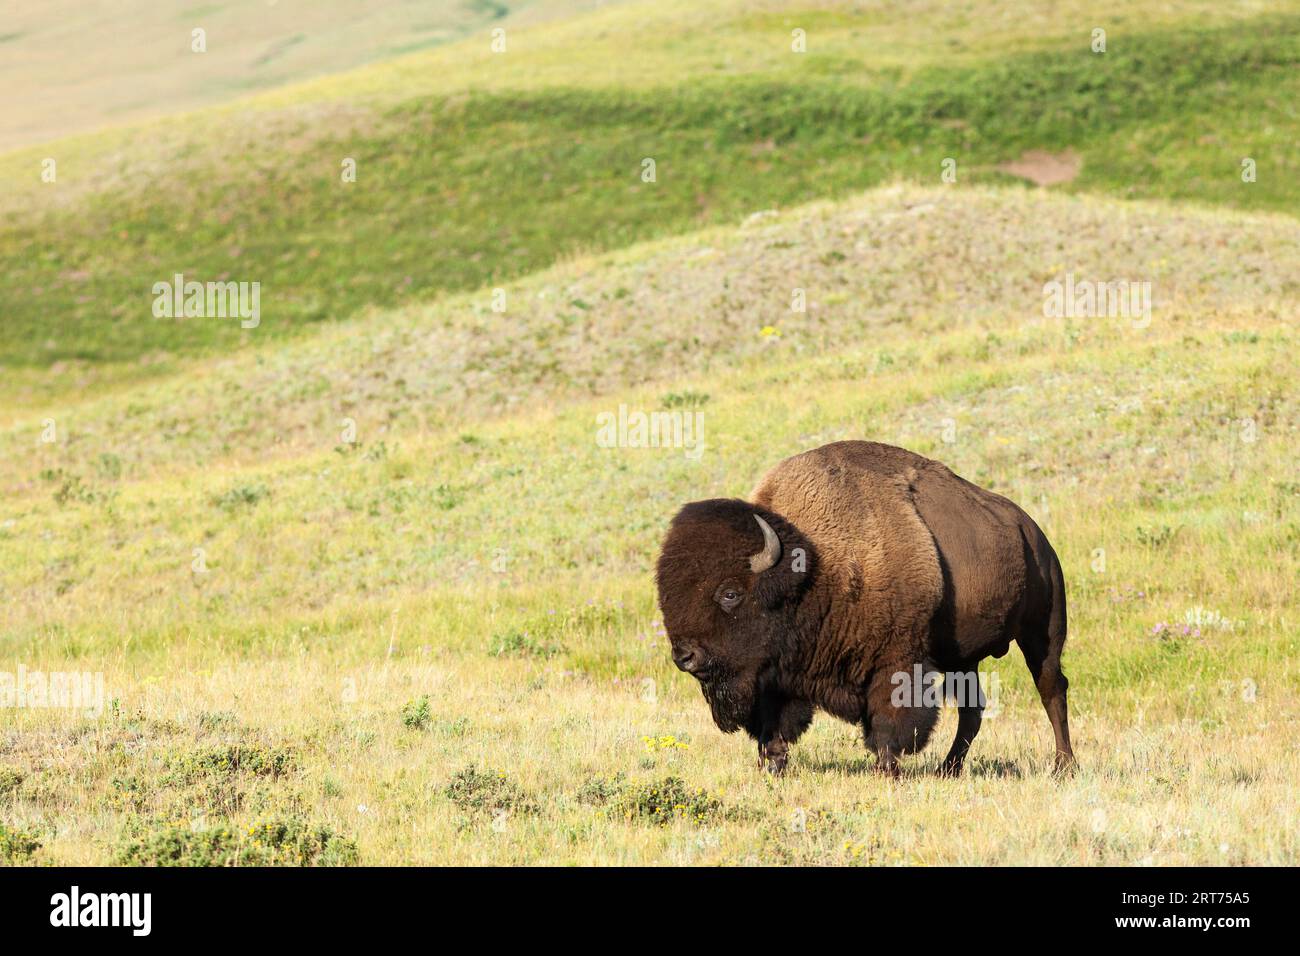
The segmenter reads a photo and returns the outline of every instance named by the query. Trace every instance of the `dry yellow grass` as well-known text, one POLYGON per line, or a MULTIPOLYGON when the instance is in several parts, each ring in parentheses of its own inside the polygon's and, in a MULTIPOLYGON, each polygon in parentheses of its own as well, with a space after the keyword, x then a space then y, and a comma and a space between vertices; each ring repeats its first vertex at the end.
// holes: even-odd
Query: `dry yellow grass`
MULTIPOLYGON (((1067 781, 1050 776, 1051 731, 1031 690, 1007 693, 1001 713, 986 721, 966 777, 955 781, 935 777, 935 752, 893 784, 873 775, 854 729, 821 717, 798 747, 790 775, 775 781, 756 770, 750 741, 718 735, 692 686, 671 680, 652 701, 638 683, 623 688, 525 664, 469 659, 385 660, 378 640, 371 660, 342 667, 323 665, 307 654, 142 675, 109 671, 105 680, 146 715, 177 722, 174 734, 155 729, 133 734, 110 719, 86 728, 76 718, 20 720, 18 743, 5 757, 35 770, 15 808, 19 818, 56 820, 41 860, 73 864, 104 862, 121 821, 121 795, 102 768, 113 765, 123 777, 157 775, 158 753, 240 734, 202 732, 199 715, 226 712, 257 722, 256 739, 293 742, 303 763, 250 818, 294 809, 355 835, 362 861, 373 864, 1017 864, 1292 865, 1300 848, 1294 785, 1300 766, 1284 739, 1297 719, 1293 702, 1279 701, 1268 688, 1248 704, 1236 686, 1198 688, 1203 699, 1187 709, 1169 700, 1141 700, 1138 711, 1112 705, 1083 684, 1074 698, 1073 728, 1083 768, 1067 781), (662 827, 623 819, 579 800, 581 785, 617 768, 650 780, 673 774, 713 792, 737 818, 711 817, 662 827), (448 778, 467 764, 502 771, 540 801, 541 813, 476 818, 461 811, 441 794, 448 778), (393 703, 429 693, 437 723, 428 730, 406 730, 396 719, 393 703), (648 751, 642 737, 664 735, 689 744, 648 751), (356 681, 356 702, 344 703, 344 678, 356 681)), ((177 826, 200 827, 215 823, 193 804, 174 813, 177 826)), ((1096 652, 1086 634, 1078 636, 1074 656, 1096 652)), ((955 722, 947 713, 938 734, 948 738, 955 722)))

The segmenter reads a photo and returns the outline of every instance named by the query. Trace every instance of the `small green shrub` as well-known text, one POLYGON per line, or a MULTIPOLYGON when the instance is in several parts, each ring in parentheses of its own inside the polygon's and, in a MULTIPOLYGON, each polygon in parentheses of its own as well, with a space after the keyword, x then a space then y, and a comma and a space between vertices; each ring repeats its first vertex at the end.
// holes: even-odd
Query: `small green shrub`
POLYGON ((702 789, 689 788, 680 777, 670 776, 658 780, 634 784, 622 790, 607 805, 607 810, 613 817, 621 817, 626 820, 664 826, 679 820, 702 823, 718 818, 732 817, 718 796, 702 789))
POLYGON ((1137 540, 1144 546, 1155 549, 1168 545, 1178 530, 1167 525, 1149 527, 1139 526, 1135 528, 1137 540))
POLYGON ((0 822, 0 864, 9 864, 22 863, 30 858, 41 846, 41 841, 34 832, 17 827, 10 827, 0 822))
POLYGON ((441 720, 436 723, 436 728, 438 732, 445 736, 454 737, 462 737, 468 732, 470 725, 469 717, 463 715, 453 719, 447 720, 441 720))
POLYGON ((242 829, 224 825, 199 830, 168 824, 156 824, 128 828, 115 854, 116 865, 163 866, 351 866, 359 860, 355 842, 326 826, 292 818, 264 820, 242 829))
POLYGON ((98 470, 102 477, 112 481, 119 480, 122 474, 122 461, 118 455, 106 452, 99 455, 97 463, 98 470))
POLYGON ((164 779, 165 784, 190 783, 239 775, 277 778, 293 770, 296 765, 293 753, 289 749, 237 744, 230 744, 195 749, 168 757, 165 761, 169 773, 164 779))
POLYGON ((577 802, 595 806, 605 806, 623 794, 627 787, 626 775, 621 771, 614 775, 595 775, 589 776, 575 794, 577 802))
POLYGON ((112 806, 138 811, 142 810, 154 792, 153 788, 147 783, 134 775, 112 777, 110 781, 111 792, 108 800, 112 806))
POLYGON ((102 491, 78 475, 66 472, 62 469, 46 469, 41 472, 41 479, 58 485, 53 494, 54 501, 61 507, 65 507, 69 504, 80 504, 111 503, 116 497, 116 491, 102 491))
POLYGON ((6 795, 17 790, 25 778, 24 774, 15 768, 7 766, 0 766, 0 796, 6 795))
POLYGON ((672 392, 665 395, 662 400, 663 407, 668 410, 681 409, 694 409, 699 408, 706 404, 710 398, 709 394, 690 390, 684 390, 680 392, 672 392))
POLYGON ((451 510, 457 507, 464 499, 464 495, 461 490, 445 483, 437 486, 433 492, 433 503, 441 510, 451 510))
POLYGON ((504 771, 482 771, 471 764, 456 774, 444 789, 444 795, 461 810, 473 813, 490 813, 500 810, 505 810, 515 814, 531 815, 540 812, 540 807, 531 794, 514 782, 510 780, 504 771))
POLYGON ((427 728, 431 722, 431 715, 428 695, 424 695, 419 698, 408 703, 402 708, 401 717, 403 725, 409 729, 421 730, 427 728))
POLYGON ((270 495, 267 485, 260 483, 250 485, 238 486, 229 490, 222 494, 211 499, 213 504, 225 511, 231 512, 243 507, 252 507, 270 495))

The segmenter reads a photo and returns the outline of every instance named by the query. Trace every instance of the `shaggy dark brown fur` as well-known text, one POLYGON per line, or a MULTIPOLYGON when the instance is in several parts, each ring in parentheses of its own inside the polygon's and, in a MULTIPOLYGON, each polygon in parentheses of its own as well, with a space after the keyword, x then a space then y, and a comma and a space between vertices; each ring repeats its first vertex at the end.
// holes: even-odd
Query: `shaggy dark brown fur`
MULTIPOLYGON (((897 756, 924 748, 937 718, 937 707, 900 704, 894 697, 899 673, 974 671, 983 657, 1004 655, 1013 641, 1020 645, 1055 733, 1058 770, 1074 764, 1067 725, 1066 680, 1059 663, 1066 635, 1065 589, 1059 561, 1043 533, 1015 503, 963 480, 943 465, 902 449, 868 441, 833 443, 780 462, 763 478, 748 500, 714 499, 687 504, 673 520, 657 565, 659 602, 677 666, 698 678, 718 728, 728 733, 743 728, 758 741, 760 761, 777 774, 785 768, 789 746, 806 729, 816 708, 860 725, 882 772, 897 775, 897 756), (763 555, 776 555, 774 564, 754 572, 763 555), (755 515, 767 523, 777 540, 769 542, 755 515)), ((942 767, 958 774, 981 721, 982 699, 960 701, 958 734, 942 767)))

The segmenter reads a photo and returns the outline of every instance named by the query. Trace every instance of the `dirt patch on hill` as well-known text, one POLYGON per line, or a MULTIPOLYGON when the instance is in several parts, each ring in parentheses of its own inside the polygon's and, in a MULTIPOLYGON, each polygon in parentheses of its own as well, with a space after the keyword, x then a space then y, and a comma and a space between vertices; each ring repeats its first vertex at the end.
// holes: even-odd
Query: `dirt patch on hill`
POLYGON ((1082 159, 1073 149, 1054 154, 1041 150, 1031 150, 1024 153, 1018 160, 997 166, 999 170, 1028 180, 1041 187, 1045 187, 1071 181, 1077 176, 1082 166, 1082 159))

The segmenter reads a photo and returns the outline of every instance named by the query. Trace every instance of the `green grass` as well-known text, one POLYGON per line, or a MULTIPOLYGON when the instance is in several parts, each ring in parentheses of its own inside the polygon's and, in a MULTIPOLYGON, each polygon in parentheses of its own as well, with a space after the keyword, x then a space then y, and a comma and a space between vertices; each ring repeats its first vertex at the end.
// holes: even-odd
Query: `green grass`
MULTIPOLYGON (((1102 56, 1077 43, 957 67, 927 66, 906 77, 809 74, 797 80, 755 75, 669 87, 583 89, 550 87, 411 99, 368 116, 363 133, 312 128, 296 146, 231 130, 233 154, 196 140, 200 161, 181 161, 143 184, 20 209, 0 232, 0 253, 10 264, 0 288, 0 362, 17 367, 72 361, 100 363, 239 349, 364 311, 503 282, 582 251, 601 251, 819 197, 838 196, 891 178, 937 183, 943 158, 956 158, 960 183, 1004 179, 994 167, 1029 148, 1076 148, 1084 159, 1076 190, 1289 211, 1300 208, 1300 173, 1292 146, 1300 130, 1290 102, 1300 98, 1300 18, 1271 16, 1221 28, 1184 27, 1127 36, 1102 56), (234 320, 153 318, 151 287, 179 272, 193 279, 258 281, 263 289, 263 323, 251 332, 234 320), (1239 162, 1248 155, 1259 164, 1258 182, 1242 183, 1239 162), (358 161, 357 183, 343 183, 338 172, 344 156, 358 161), (657 162, 657 182, 639 180, 644 157, 657 162)), ((102 157, 80 159, 60 175, 73 180, 102 157)), ((229 120, 203 132, 223 140, 229 120)))

